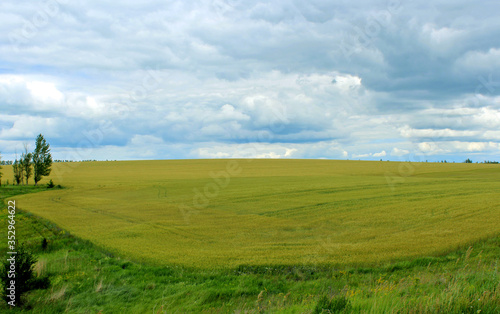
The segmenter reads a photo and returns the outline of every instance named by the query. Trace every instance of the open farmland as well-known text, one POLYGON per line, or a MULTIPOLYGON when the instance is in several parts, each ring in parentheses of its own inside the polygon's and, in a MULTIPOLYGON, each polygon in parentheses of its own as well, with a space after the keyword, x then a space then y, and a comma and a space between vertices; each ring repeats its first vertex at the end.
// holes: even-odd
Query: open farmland
POLYGON ((443 253, 500 233, 500 169, 498 165, 309 160, 183 160, 179 161, 140 161, 55 164, 51 177, 55 183, 64 185, 66 189, 17 196, 18 207, 50 220, 79 237, 89 240, 109 250, 136 260, 162 265, 176 264, 204 268, 231 267, 242 265, 374 264, 413 257, 443 253))

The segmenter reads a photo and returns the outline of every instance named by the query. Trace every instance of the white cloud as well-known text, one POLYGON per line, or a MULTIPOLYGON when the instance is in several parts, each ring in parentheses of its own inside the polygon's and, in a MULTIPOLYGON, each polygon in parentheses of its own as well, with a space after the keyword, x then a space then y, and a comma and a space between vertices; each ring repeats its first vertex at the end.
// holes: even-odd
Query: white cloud
POLYGON ((391 155, 400 157, 401 156, 407 155, 411 152, 409 150, 401 149, 395 147, 391 152, 391 155))
POLYGON ((436 51, 442 54, 447 52, 455 47, 455 43, 461 39, 465 34, 465 32, 461 30, 448 27, 443 27, 439 28, 434 25, 430 24, 425 24, 423 27, 423 32, 424 40, 436 51))
POLYGON ((135 135, 130 139, 130 144, 131 144, 135 146, 151 146, 164 144, 164 141, 160 138, 155 136, 149 135, 135 135))
POLYGON ((455 152, 458 153, 486 153, 490 152, 497 153, 500 148, 500 144, 495 142, 469 142, 453 141, 445 142, 442 141, 438 142, 427 142, 419 143, 418 147, 421 153, 425 155, 432 155, 455 152))
POLYGON ((349 90, 361 86, 361 78, 357 76, 349 75, 337 75, 335 78, 335 84, 340 88, 349 90))
POLYGON ((408 138, 419 137, 455 137, 476 136, 481 133, 478 131, 468 131, 452 130, 447 128, 438 130, 432 129, 415 129, 408 127, 410 126, 406 126, 402 128, 401 127, 400 132, 401 136, 408 138))
POLYGON ((7 112, 12 111, 18 113, 24 113, 33 115, 43 113, 59 117, 77 117, 85 119, 93 119, 108 116, 113 112, 113 107, 98 98, 102 97, 98 95, 93 96, 85 94, 81 92, 69 92, 61 91, 55 82, 57 79, 50 77, 37 78, 23 75, 0 75, 0 101, 7 112))
POLYGON ((231 144, 209 143, 200 143, 198 148, 194 150, 193 156, 200 158, 223 158, 227 157, 244 158, 318 158, 320 153, 324 155, 320 157, 339 159, 343 156, 343 150, 337 143, 333 142, 303 143, 299 144, 295 143, 275 143, 253 142, 251 143, 231 144))
POLYGON ((375 153, 374 152, 373 157, 383 157, 387 155, 386 152, 387 151, 381 151, 383 152, 375 153))
POLYGON ((466 151, 472 152, 483 151, 487 146, 487 144, 485 143, 469 143, 468 142, 466 151))
POLYGON ((291 149, 286 149, 286 151, 284 155, 285 159, 287 157, 292 157, 293 154, 298 151, 297 149, 293 148, 291 149))
POLYGON ((495 109, 487 107, 483 107, 478 109, 477 113, 472 117, 472 120, 479 125, 483 126, 484 127, 492 129, 496 129, 500 127, 500 110, 495 109))
POLYGON ((70 122, 60 118, 48 118, 32 116, 26 116, 25 115, 16 117, 14 122, 11 128, 3 128, 0 132, 0 138, 7 139, 20 139, 27 138, 34 139, 39 134, 43 132, 47 137, 54 138, 60 137, 59 130, 70 126, 70 122))
POLYGON ((224 158, 228 157, 241 158, 277 158, 290 157, 293 153, 297 152, 297 149, 287 147, 283 145, 279 144, 251 143, 246 144, 220 145, 201 147, 196 150, 198 157, 205 158, 224 158))
POLYGON ((222 119, 227 120, 250 120, 249 116, 238 111, 231 105, 227 104, 226 104, 222 106, 220 115, 222 119))
POLYGON ((493 140, 500 141, 500 131, 487 131, 483 134, 483 138, 490 140, 493 140))
POLYGON ((256 155, 255 159, 256 158, 270 158, 274 159, 281 158, 281 155, 277 154, 274 152, 267 152, 269 153, 264 153, 256 155))
POLYGON ((421 153, 425 155, 434 155, 438 154, 447 153, 451 151, 442 148, 443 144, 444 143, 428 142, 423 142, 418 144, 418 148, 421 153))
POLYGON ((369 154, 352 154, 352 158, 364 158, 371 157, 372 154, 368 153, 369 154))
POLYGON ((27 76, 3 74, 5 75, 0 75, 0 101, 4 107, 6 105, 14 106, 23 110, 41 111, 46 110, 54 110, 60 105, 64 97, 62 93, 57 89, 54 83, 50 82, 46 82, 27 76))
POLYGON ((57 89, 54 83, 49 82, 31 81, 27 81, 26 85, 32 96, 35 99, 45 103, 49 103, 51 102, 58 103, 62 101, 64 97, 62 93, 57 89))
POLYGON ((486 51, 473 51, 467 52, 464 56, 460 58, 456 61, 456 65, 458 69, 468 71, 466 72, 481 70, 486 70, 491 72, 494 69, 500 68, 500 48, 496 47, 497 48, 491 48, 486 51))
POLYGON ((376 158, 387 156, 386 151, 382 151, 378 153, 370 153, 356 154, 352 154, 352 158, 367 158, 371 157, 376 158))

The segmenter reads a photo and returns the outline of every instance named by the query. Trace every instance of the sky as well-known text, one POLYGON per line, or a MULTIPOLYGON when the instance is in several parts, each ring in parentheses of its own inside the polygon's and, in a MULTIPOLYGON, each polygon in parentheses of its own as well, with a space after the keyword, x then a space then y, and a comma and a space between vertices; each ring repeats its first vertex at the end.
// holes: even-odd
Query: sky
POLYGON ((500 160, 500 1, 311 1, 256 1, 244 0, 164 1, 52 0, 36 2, 4 0, 0 4, 0 150, 3 160, 13 160, 27 142, 33 150, 36 136, 41 133, 50 144, 54 159, 85 160, 187 159, 196 158, 316 158, 365 160, 428 161, 500 160))

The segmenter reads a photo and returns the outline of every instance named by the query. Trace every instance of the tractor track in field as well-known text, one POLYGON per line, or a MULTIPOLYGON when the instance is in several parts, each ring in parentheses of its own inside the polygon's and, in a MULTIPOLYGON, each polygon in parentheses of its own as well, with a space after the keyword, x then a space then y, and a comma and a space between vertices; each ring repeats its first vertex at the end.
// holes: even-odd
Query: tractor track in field
POLYGON ((50 198, 51 201, 67 206, 69 206, 83 210, 95 214, 109 217, 117 220, 124 221, 132 225, 144 225, 163 230, 181 237, 188 239, 203 240, 207 240, 207 236, 187 231, 184 226, 167 226, 157 223, 153 222, 143 219, 110 213, 103 210, 77 205, 69 201, 63 201, 61 196, 58 197, 50 198))

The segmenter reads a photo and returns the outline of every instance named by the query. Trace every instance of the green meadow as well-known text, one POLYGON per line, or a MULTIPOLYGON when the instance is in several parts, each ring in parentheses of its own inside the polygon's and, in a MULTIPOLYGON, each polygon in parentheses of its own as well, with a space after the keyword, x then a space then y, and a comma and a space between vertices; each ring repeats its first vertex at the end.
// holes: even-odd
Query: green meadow
MULTIPOLYGON (((414 312, 495 313, 500 310, 499 275, 500 169, 499 165, 310 160, 181 160, 177 161, 148 161, 55 163, 50 178, 65 188, 32 190, 22 187, 4 187, 0 189, 4 201, 14 199, 19 210, 19 238, 39 254, 37 272, 51 277, 51 289, 31 292, 28 297, 30 306, 42 313, 61 311, 85 313, 119 313, 123 307, 135 312, 163 313, 204 312, 210 313, 241 312, 325 313, 339 311, 361 313, 414 312), (49 249, 43 252, 38 245, 43 237, 49 240, 49 249)), ((4 178, 9 176, 10 167, 4 167, 4 178)))

